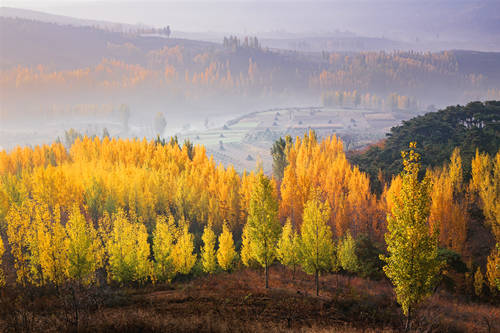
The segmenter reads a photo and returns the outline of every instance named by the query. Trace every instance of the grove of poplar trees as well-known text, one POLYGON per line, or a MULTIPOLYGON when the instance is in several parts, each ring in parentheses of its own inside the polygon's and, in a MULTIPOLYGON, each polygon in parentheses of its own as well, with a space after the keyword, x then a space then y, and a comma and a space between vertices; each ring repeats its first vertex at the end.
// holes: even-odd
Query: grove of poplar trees
POLYGON ((405 156, 405 170, 386 185, 379 196, 371 191, 369 177, 347 161, 342 142, 336 136, 320 139, 311 131, 300 138, 288 139, 275 147, 282 164, 277 169, 283 179, 266 176, 262 171, 237 173, 232 166, 217 165, 202 146, 179 145, 174 139, 169 142, 82 137, 67 150, 61 143, 0 152, 0 260, 9 254, 9 264, 1 262, 0 285, 42 286, 75 283, 80 285, 169 283, 179 275, 188 275, 199 270, 207 274, 237 269, 243 265, 263 268, 265 277, 264 286, 269 287, 269 268, 277 261, 295 271, 299 267, 306 273, 314 275, 318 295, 320 274, 341 270, 355 274, 367 268, 357 241, 386 242, 385 271, 394 283, 398 300, 407 314, 429 292, 443 264, 437 257, 438 248, 449 249, 468 259, 468 232, 471 222, 468 207, 475 204, 484 216, 484 223, 496 242, 484 261, 470 261, 468 269, 485 275, 479 287, 487 286, 492 294, 500 290, 500 152, 493 156, 478 152, 473 160, 470 181, 463 177, 460 151, 456 149, 447 165, 427 171, 423 183, 419 178, 418 156, 412 151, 405 156), (419 258, 410 275, 419 276, 419 281, 408 279, 405 269, 414 258, 419 258))

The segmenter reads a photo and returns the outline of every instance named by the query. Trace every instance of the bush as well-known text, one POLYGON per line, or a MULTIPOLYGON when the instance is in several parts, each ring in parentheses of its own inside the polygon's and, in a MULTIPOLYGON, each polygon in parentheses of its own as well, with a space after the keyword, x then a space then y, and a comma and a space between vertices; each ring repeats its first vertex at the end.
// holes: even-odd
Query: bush
POLYGON ((380 260, 380 256, 383 252, 379 244, 374 243, 369 237, 365 235, 360 235, 356 241, 355 252, 358 259, 359 265, 358 271, 359 275, 365 278, 369 278, 378 280, 382 278, 384 275, 382 268, 384 264, 382 260, 380 260))

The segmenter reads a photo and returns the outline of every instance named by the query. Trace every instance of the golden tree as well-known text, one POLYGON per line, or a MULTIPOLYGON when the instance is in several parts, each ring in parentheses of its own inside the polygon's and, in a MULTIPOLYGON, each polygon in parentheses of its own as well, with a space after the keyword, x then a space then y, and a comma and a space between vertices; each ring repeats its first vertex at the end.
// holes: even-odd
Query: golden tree
POLYGON ((314 198, 307 202, 304 209, 303 222, 301 229, 301 251, 302 267, 306 273, 315 275, 316 291, 316 295, 319 296, 319 273, 326 271, 331 268, 332 261, 332 257, 334 253, 334 245, 332 237, 332 232, 328 223, 330 212, 329 204, 314 198))
POLYGON ((432 292, 441 264, 437 257, 437 231, 431 232, 428 220, 430 211, 430 192, 432 184, 428 176, 419 182, 420 156, 415 151, 416 143, 410 143, 410 152, 401 152, 404 160, 404 170, 401 175, 402 183, 400 192, 392 199, 393 205, 391 212, 387 215, 388 225, 388 231, 385 236, 389 255, 380 257, 388 264, 384 267, 384 271, 394 285, 397 299, 407 317, 406 327, 409 327, 411 320, 411 312, 420 301, 432 292))
POLYGON ((300 239, 298 233, 292 227, 291 219, 288 218, 282 230, 281 236, 278 242, 277 249, 277 258, 284 266, 293 268, 293 278, 295 278, 295 274, 296 268, 300 263, 300 239))
POLYGON ((203 246, 201 250, 201 257, 202 261, 203 269, 206 273, 214 273, 216 269, 217 262, 216 261, 216 252, 215 250, 216 236, 212 229, 211 225, 207 225, 204 229, 203 235, 202 236, 203 246))
POLYGON ((271 182, 261 171, 251 197, 246 230, 250 256, 256 260, 265 270, 265 287, 269 288, 269 274, 268 270, 270 266, 276 258, 276 245, 278 240, 281 227, 278 218, 278 203, 275 196, 275 191, 271 182))
MULTIPOLYGON (((38 260, 34 260, 33 263, 37 261, 41 269, 42 275, 41 283, 51 282, 57 285, 63 284, 68 275, 68 239, 65 230, 60 221, 60 209, 57 204, 53 209, 52 213, 46 204, 36 205, 35 228, 36 235, 37 257, 38 260)), ((34 266, 31 268, 38 273, 38 267, 34 266)))
POLYGON ((122 284, 133 282, 144 282, 147 278, 150 271, 150 264, 149 260, 150 252, 150 247, 147 241, 148 235, 145 226, 140 224, 129 221, 127 217, 123 211, 120 211, 113 216, 113 228, 106 245, 106 249, 109 259, 108 275, 110 279, 122 284))
POLYGON ((172 254, 178 231, 175 225, 174 217, 171 215, 167 218, 163 216, 158 216, 156 220, 156 227, 153 233, 153 253, 155 261, 154 264, 155 270, 154 279, 162 282, 169 281, 175 276, 175 269, 172 258, 172 254))
POLYGON ((219 237, 218 241, 219 243, 219 247, 217 251, 217 261, 219 265, 222 269, 226 271, 231 270, 235 260, 236 256, 236 252, 235 250, 233 237, 231 232, 229 229, 228 224, 224 223, 222 232, 219 237))
POLYGON ((178 237, 172 253, 172 258, 175 269, 175 272, 182 274, 189 274, 191 270, 196 262, 197 255, 194 253, 194 239, 193 235, 189 231, 189 225, 186 221, 178 237))
POLYGON ((96 270, 102 266, 103 249, 101 243, 98 238, 97 232, 91 223, 87 223, 78 206, 74 205, 66 225, 66 232, 68 239, 68 274, 70 278, 84 284, 88 284, 94 280, 96 270))
POLYGON ((467 235, 467 204, 465 196, 462 193, 464 192, 462 176, 462 165, 459 148, 456 148, 453 152, 449 165, 440 170, 433 172, 432 176, 433 182, 431 197, 430 223, 432 228, 437 228, 439 231, 439 237, 440 245, 444 247, 450 248, 459 253, 462 253, 467 235))

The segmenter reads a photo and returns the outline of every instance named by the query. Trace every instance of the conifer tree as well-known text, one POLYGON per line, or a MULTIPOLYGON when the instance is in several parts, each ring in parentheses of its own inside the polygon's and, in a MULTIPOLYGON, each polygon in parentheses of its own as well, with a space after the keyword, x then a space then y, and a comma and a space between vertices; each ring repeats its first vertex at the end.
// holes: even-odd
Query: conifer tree
POLYGON ((202 263, 204 272, 209 273, 214 273, 216 269, 216 252, 215 250, 216 236, 212 229, 211 225, 207 225, 204 229, 204 232, 202 236, 203 246, 201 250, 202 263))
POLYGON ((331 267, 332 261, 332 256, 334 252, 334 245, 332 237, 332 232, 328 223, 330 215, 330 208, 326 202, 322 202, 315 198, 306 202, 303 215, 303 223, 301 227, 301 249, 302 267, 306 273, 315 275, 316 291, 316 295, 319 296, 319 273, 327 270, 331 267))
POLYGON ((156 220, 156 227, 153 233, 153 252, 155 261, 154 264, 154 272, 155 276, 154 279, 163 282, 171 280, 175 274, 175 270, 171 256, 172 254, 176 237, 177 231, 175 224, 174 217, 171 215, 167 218, 163 216, 158 216, 156 220))
POLYGON ((284 266, 293 268, 293 278, 295 278, 295 274, 296 268, 300 262, 300 239, 297 232, 292 229, 292 224, 290 218, 288 218, 282 230, 281 236, 278 242, 277 251, 277 258, 284 266))
POLYGON ((196 262, 197 255, 193 253, 194 249, 194 239, 193 235, 189 231, 189 224, 186 222, 182 228, 182 229, 173 250, 172 255, 173 262, 176 272, 182 274, 189 274, 191 270, 196 262))
POLYGON ((223 230, 219 238, 219 247, 217 251, 217 260, 219 265, 223 270, 227 271, 231 269, 233 265, 234 261, 236 257, 236 252, 235 250, 233 237, 231 232, 226 222, 223 226, 223 230))
POLYGON ((394 285, 398 303, 402 306, 403 311, 407 318, 406 328, 408 329, 411 321, 411 310, 432 292, 441 264, 437 257, 437 232, 431 233, 429 225, 431 181, 427 175, 421 182, 417 177, 420 169, 420 155, 414 151, 416 144, 412 141, 409 152, 402 152, 404 163, 404 170, 401 175, 402 179, 402 187, 398 194, 392 199, 393 203, 391 211, 387 216, 388 224, 388 231, 385 236, 389 255, 380 257, 388 264, 384 267, 384 271, 394 285))
POLYGON ((269 288, 269 275, 268 270, 270 266, 276 258, 276 246, 281 229, 278 218, 278 204, 274 194, 274 190, 271 181, 261 172, 258 176, 258 180, 254 187, 251 198, 247 222, 247 228, 249 245, 251 250, 251 257, 255 259, 265 270, 265 287, 269 288))
POLYGON ((103 251, 95 229, 91 223, 87 223, 78 206, 74 205, 66 225, 66 232, 68 239, 68 272, 69 278, 83 284, 88 284, 93 280, 96 270, 101 266, 103 251))

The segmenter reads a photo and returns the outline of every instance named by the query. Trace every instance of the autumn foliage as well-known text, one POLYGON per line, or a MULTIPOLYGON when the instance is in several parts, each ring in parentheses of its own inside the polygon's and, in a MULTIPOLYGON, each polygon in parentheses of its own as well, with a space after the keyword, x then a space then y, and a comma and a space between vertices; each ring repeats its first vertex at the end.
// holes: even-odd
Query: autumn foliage
MULTIPOLYGON (((404 177, 398 176, 378 195, 371 192, 369 177, 346 159, 342 142, 336 136, 318 139, 313 131, 289 141, 285 150, 286 164, 281 181, 266 176, 262 171, 237 173, 232 166, 217 165, 201 146, 180 145, 176 142, 79 137, 68 150, 60 143, 32 148, 17 148, 9 152, 0 152, 0 220, 3 243, 0 247, 0 253, 12 257, 11 266, 4 263, 0 283, 27 285, 61 285, 69 281, 84 285, 98 283, 123 284, 168 283, 177 276, 203 271, 208 274, 223 270, 231 271, 243 265, 268 269, 278 260, 294 270, 299 267, 316 276, 340 269, 353 274, 364 267, 362 256, 377 247, 361 248, 357 240, 362 238, 374 243, 383 241, 387 228, 386 213, 402 209, 404 203, 398 201, 405 189, 404 177)), ((500 153, 493 157, 478 152, 472 163, 472 180, 463 178, 460 151, 456 149, 447 165, 427 171, 429 190, 428 229, 436 233, 439 247, 451 249, 464 258, 468 257, 468 234, 472 220, 468 207, 477 206, 484 216, 485 225, 498 242, 498 192, 500 153)), ((473 262, 474 272, 479 264, 490 293, 497 292, 499 283, 499 245, 491 248, 484 261, 473 262)))

